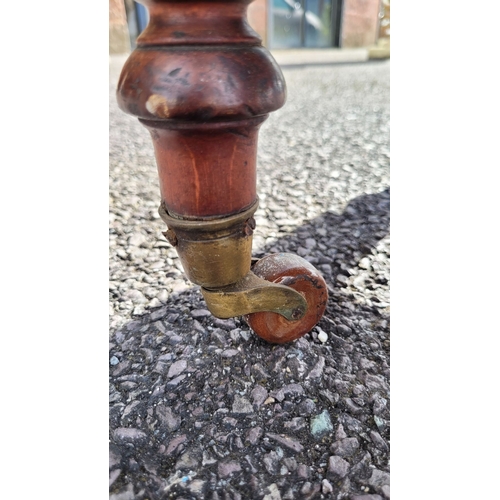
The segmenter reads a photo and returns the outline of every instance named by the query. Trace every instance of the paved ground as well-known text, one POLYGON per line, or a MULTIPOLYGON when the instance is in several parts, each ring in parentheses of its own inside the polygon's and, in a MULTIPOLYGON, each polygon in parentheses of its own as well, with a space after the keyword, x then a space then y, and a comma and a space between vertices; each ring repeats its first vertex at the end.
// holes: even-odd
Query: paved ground
POLYGON ((258 188, 260 199, 253 251, 257 257, 280 251, 296 253, 315 265, 327 280, 330 297, 325 316, 314 330, 294 343, 276 347, 259 340, 241 319, 218 320, 209 315, 198 288, 186 281, 176 254, 160 234, 165 228, 156 211, 160 200, 150 137, 137 120, 116 109, 114 90, 123 58, 113 57, 110 62, 110 499, 115 500, 174 499, 312 499, 317 498, 378 500, 389 498, 389 255, 389 61, 283 68, 288 87, 288 103, 265 122, 260 131, 258 188))
POLYGON ((280 66, 310 65, 315 64, 348 63, 359 62, 366 62, 369 58, 369 49, 365 48, 339 49, 340 48, 317 49, 310 49, 302 48, 300 49, 281 49, 272 51, 273 56, 280 66))

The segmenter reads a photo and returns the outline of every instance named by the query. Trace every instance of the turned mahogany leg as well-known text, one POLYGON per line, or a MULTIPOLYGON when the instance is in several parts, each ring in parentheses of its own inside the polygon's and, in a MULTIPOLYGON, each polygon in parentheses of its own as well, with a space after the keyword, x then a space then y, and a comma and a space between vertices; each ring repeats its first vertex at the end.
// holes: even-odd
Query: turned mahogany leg
POLYGON ((243 316, 258 335, 270 342, 281 343, 293 340, 308 332, 320 319, 326 306, 327 294, 325 281, 310 264, 296 255, 280 254, 267 256, 251 270, 251 243, 255 222, 253 215, 258 206, 256 187, 256 159, 259 128, 269 113, 281 107, 286 100, 286 86, 281 70, 246 20, 246 9, 251 0, 200 0, 194 1, 140 0, 150 12, 150 23, 137 40, 137 46, 124 65, 118 84, 117 99, 122 110, 138 117, 151 134, 159 175, 161 203, 159 212, 168 227, 165 236, 177 250, 188 279, 201 286, 208 308, 218 317, 243 316))

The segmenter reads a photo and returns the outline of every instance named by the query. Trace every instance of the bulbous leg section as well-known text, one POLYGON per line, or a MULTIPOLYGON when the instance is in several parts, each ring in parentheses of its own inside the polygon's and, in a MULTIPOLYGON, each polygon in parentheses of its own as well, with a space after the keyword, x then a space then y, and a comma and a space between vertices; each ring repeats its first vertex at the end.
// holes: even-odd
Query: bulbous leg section
POLYGON ((303 295, 307 303, 307 310, 303 318, 295 321, 289 321, 280 314, 272 312, 262 312, 252 313, 244 316, 247 323, 258 336, 271 343, 281 344, 296 340, 310 331, 319 321, 324 313, 328 298, 327 286, 324 279, 312 265, 304 259, 296 255, 287 253, 272 254, 261 259, 253 266, 252 270, 255 275, 268 281, 279 284, 289 286, 303 295))

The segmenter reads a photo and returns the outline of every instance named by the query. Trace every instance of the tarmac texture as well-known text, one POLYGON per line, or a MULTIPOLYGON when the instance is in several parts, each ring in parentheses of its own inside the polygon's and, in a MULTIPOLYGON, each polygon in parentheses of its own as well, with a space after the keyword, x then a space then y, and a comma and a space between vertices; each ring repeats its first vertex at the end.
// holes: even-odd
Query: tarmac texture
POLYGON ((390 209, 389 170, 389 60, 282 67, 288 90, 288 102, 265 121, 259 133, 258 176, 259 209, 256 214, 253 253, 258 258, 277 252, 295 253, 314 265, 325 278, 330 294, 325 314, 317 326, 299 340, 283 345, 270 345, 255 335, 242 318, 216 319, 208 311, 199 289, 186 279, 176 253, 161 233, 167 229, 158 215, 159 193, 157 174, 150 135, 137 119, 118 110, 115 97, 116 84, 124 58, 110 57, 110 289, 109 378, 110 500, 208 499, 213 500, 260 499, 264 500, 323 499, 375 500, 390 499, 390 390, 389 223, 390 209))

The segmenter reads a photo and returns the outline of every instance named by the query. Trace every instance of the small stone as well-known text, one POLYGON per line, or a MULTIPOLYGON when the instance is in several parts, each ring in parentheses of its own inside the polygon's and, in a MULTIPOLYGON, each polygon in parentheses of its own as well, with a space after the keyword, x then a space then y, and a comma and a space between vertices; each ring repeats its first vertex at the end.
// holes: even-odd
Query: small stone
POLYGON ((300 491, 301 494, 304 495, 310 495, 312 492, 312 484, 309 482, 305 482, 300 491))
POLYGON ((174 335, 170 337, 169 336, 168 342, 171 344, 175 345, 180 343, 184 340, 183 337, 182 337, 178 335, 174 335))
POLYGON ((330 416, 327 410, 322 411, 324 412, 311 419, 311 433, 317 440, 333 430, 333 427, 330 416))
POLYGON ((364 257, 359 261, 358 266, 363 269, 368 270, 370 269, 370 260, 366 257, 364 257))
POLYGON ((237 449, 242 450, 245 446, 243 443, 243 442, 240 437, 241 436, 236 436, 233 442, 237 449))
POLYGON ((133 311, 133 315, 136 316, 140 316, 144 314, 145 310, 143 306, 144 305, 139 305, 135 307, 134 307, 133 311))
POLYGON ((373 469, 372 475, 368 481, 368 484, 373 487, 376 491, 380 491, 383 486, 390 486, 390 477, 389 473, 382 471, 378 469, 373 469))
POLYGON ((178 429, 181 423, 181 419, 173 414, 172 409, 162 404, 158 404, 155 411, 160 423, 168 428, 168 430, 172 432, 178 429))
POLYGON ((312 238, 308 238, 305 240, 305 244, 306 248, 311 249, 315 248, 317 244, 316 240, 312 238))
POLYGON ((253 413, 253 406, 246 398, 236 395, 235 396, 232 408, 232 412, 235 414, 246 414, 253 413))
POLYGON ((116 428, 113 434, 114 438, 117 443, 136 443, 143 442, 147 439, 147 435, 142 431, 136 428, 116 428))
POLYGON ((177 386, 180 382, 186 378, 186 375, 179 375, 179 376, 171 380, 167 383, 167 387, 169 387, 169 388, 177 386))
POLYGON ((350 414, 359 414, 363 412, 363 408, 355 404, 351 398, 344 398, 344 402, 350 414))
MULTIPOLYGON (((223 319, 215 318, 213 322, 214 325, 218 327, 222 328, 228 331, 232 331, 236 329, 236 325, 233 319, 223 319)), ((235 332, 238 333, 238 331, 235 332)))
POLYGON ((135 500, 136 497, 133 490, 133 485, 129 483, 128 487, 127 485, 127 490, 120 492, 121 493, 112 494, 109 496, 109 500, 135 500))
POLYGON ((241 469, 240 463, 235 461, 231 461, 227 462, 220 462, 218 466, 218 473, 219 477, 223 478, 229 476, 235 472, 239 472, 241 469))
POLYGON ((389 448, 386 442, 385 441, 378 432, 374 431, 370 431, 370 437, 377 448, 378 448, 383 451, 387 451, 389 448))
POLYGON ((208 465, 210 465, 216 463, 217 461, 209 452, 205 450, 203 453, 202 464, 203 466, 208 465))
POLYGON ((185 434, 184 434, 173 439, 169 444, 166 450, 166 454, 169 455, 176 450, 179 446, 180 445, 186 441, 187 437, 185 434))
POLYGON ((238 350, 234 349, 226 349, 228 350, 224 350, 221 354, 222 357, 227 358, 233 357, 241 353, 238 350))
POLYGON ((316 410, 316 404, 310 399, 308 398, 298 405, 298 410, 301 415, 309 415, 313 414, 316 410))
POLYGON ((324 369, 325 363, 325 358, 321 355, 318 361, 314 367, 310 372, 307 377, 308 379, 311 378, 317 378, 321 377, 324 369))
MULTIPOLYGON (((167 309, 168 308, 164 307, 150 313, 150 317, 151 321, 157 322, 157 320, 158 320, 166 316, 167 312, 167 309)), ((155 322, 155 326, 160 326, 159 327, 159 328, 164 330, 164 327, 161 322, 158 321, 158 325, 155 322)), ((150 302, 150 306, 151 308, 151 304, 150 302)))
POLYGON ((349 498, 349 500, 383 500, 383 499, 380 495, 376 494, 364 494, 360 495, 351 495, 349 498))
POLYGON ((299 255, 301 257, 306 257, 311 253, 311 249, 302 247, 298 247, 297 250, 297 255, 299 255))
POLYGON ((350 431, 358 434, 361 432, 363 432, 364 428, 363 424, 357 419, 351 416, 347 413, 344 413, 342 416, 343 423, 347 428, 350 431))
POLYGON ((333 487, 330 482, 326 479, 323 479, 322 482, 322 492, 323 494, 327 494, 333 492, 333 487))
POLYGON ((297 225, 299 221, 298 221, 294 219, 286 218, 282 218, 284 219, 278 219, 276 220, 276 224, 281 227, 286 226, 288 226, 293 227, 297 225))
MULTIPOLYGON (((157 261, 152 263, 151 262, 150 267, 151 269, 156 270, 162 269, 165 265, 166 264, 162 261, 157 261)), ((173 289, 177 289, 176 285, 173 289)), ((185 284, 186 288, 188 287, 185 284)))
POLYGON ((159 358, 153 370, 155 372, 160 374, 164 374, 166 373, 168 368, 168 364, 162 360, 160 359, 159 358))
POLYGON ((238 422, 235 418, 229 417, 225 417, 222 421, 223 424, 228 428, 235 428, 238 422))
MULTIPOLYGON (((323 343, 326 343, 328 339, 328 337, 327 333, 322 330, 321 329, 318 335, 318 340, 323 343)), ((317 329, 319 330, 318 326, 317 329)))
POLYGON ((286 447, 298 453, 299 453, 305 448, 300 443, 287 436, 283 435, 283 436, 276 434, 270 433, 266 433, 266 436, 276 441, 286 447))
POLYGON ((330 449, 336 455, 343 457, 348 457, 353 455, 359 448, 359 442, 357 438, 354 437, 350 438, 346 438, 339 440, 333 443, 330 449))
POLYGON ((328 464, 328 473, 335 478, 342 478, 346 476, 349 470, 349 463, 345 460, 338 456, 330 456, 328 464))
POLYGON ((319 267, 323 274, 328 276, 332 274, 332 268, 330 264, 321 264, 319 267))
POLYGON ((253 402, 253 404, 257 405, 257 407, 261 406, 264 401, 266 400, 268 392, 263 386, 259 385, 258 385, 252 390, 251 395, 253 402))
POLYGON ((306 425, 306 421, 304 417, 293 417, 289 422, 285 422, 284 427, 294 432, 302 429, 307 426, 306 425))
POLYGON ((140 405, 140 401, 135 400, 130 403, 123 411, 122 418, 122 423, 124 424, 128 424, 133 419, 129 418, 128 418, 131 413, 136 406, 140 405))
POLYGON ((199 453, 195 450, 189 450, 181 455, 180 459, 176 462, 175 467, 176 470, 183 469, 193 469, 199 466, 199 460, 197 454, 199 453))
POLYGON ((128 242, 129 245, 139 247, 144 244, 147 240, 145 236, 141 233, 134 233, 129 237, 128 242))
POLYGON ((112 356, 110 360, 110 365, 114 366, 118 364, 119 363, 119 359, 115 356, 112 356))
POLYGON ((172 378, 177 376, 181 374, 187 367, 187 361, 183 359, 173 363, 170 367, 169 372, 168 370, 167 378, 172 378))
POLYGON ((121 455, 111 450, 109 452, 109 469, 112 470, 113 468, 121 463, 121 455))
POLYGON ((340 324, 336 327, 337 332, 339 335, 348 336, 352 334, 352 329, 346 325, 340 324))
POLYGON ((109 476, 109 486, 111 486, 116 480, 119 476, 121 472, 121 469, 116 469, 112 471, 110 471, 109 476))
POLYGON ((192 324, 193 330, 194 330, 200 333, 205 333, 205 330, 203 326, 197 320, 193 320, 192 324))
MULTIPOLYGON (((372 457, 369 452, 365 452, 361 459, 352 467, 351 474, 354 477, 358 477, 367 478, 371 473, 373 469, 372 464, 372 457)), ((369 490, 367 487, 367 491, 369 490)))
POLYGON ((154 325, 161 333, 166 334, 167 332, 167 331, 164 324, 160 321, 156 321, 155 320, 154 325))
POLYGON ((195 495, 202 495, 203 492, 205 488, 206 483, 207 482, 200 479, 195 479, 189 482, 187 487, 189 491, 195 495))
POLYGON ((376 415, 374 415, 373 419, 378 428, 383 431, 385 429, 386 425, 384 419, 381 418, 376 415))
POLYGON ((342 284, 347 284, 349 281, 349 277, 346 276, 341 274, 338 274, 336 278, 337 281, 342 284))
POLYGON ((255 363, 252 367, 252 372, 254 376, 257 380, 264 379, 268 379, 270 376, 265 370, 260 363, 255 363))
POLYGON ((384 411, 387 405, 387 401, 385 398, 379 397, 374 401, 373 406, 373 413, 378 416, 384 411))
POLYGON ((254 427, 249 430, 247 434, 247 438, 249 442, 253 445, 255 445, 263 434, 263 431, 261 427, 254 427))
POLYGON ((291 394, 296 395, 300 395, 304 394, 304 388, 299 384, 288 384, 276 391, 273 391, 269 394, 281 403, 284 400, 286 395, 291 394))
POLYGON ((148 302, 147 298, 142 294, 139 290, 131 289, 125 295, 126 298, 132 300, 134 304, 144 304, 148 302))
MULTIPOLYGON (((179 280, 174 280, 170 285, 171 291, 177 295, 182 293, 188 290, 189 289, 189 285, 183 281, 179 280)), ((163 262, 159 262, 157 263, 158 267, 157 268, 154 263, 150 266, 159 270, 163 267, 161 265, 162 263, 163 262)))
POLYGON ((267 489, 268 493, 264 496, 262 500, 281 500, 281 496, 277 486, 274 482, 267 489))
POLYGON ((332 393, 329 389, 319 390, 319 394, 325 398, 331 403, 335 405, 339 400, 340 398, 339 394, 335 393, 332 393))
POLYGON ((127 330, 131 332, 133 332, 138 331, 141 326, 142 326, 142 322, 139 320, 134 320, 127 324, 127 330))
POLYGON ((211 316, 211 312, 206 309, 195 309, 191 311, 191 316, 194 318, 202 318, 206 317, 211 316))
POLYGON ((272 475, 277 475, 279 470, 279 462, 281 457, 279 455, 276 451, 271 451, 263 457, 262 461, 268 473, 272 475))
POLYGON ((250 332, 241 330, 240 332, 239 330, 239 335, 242 337, 244 341, 248 341, 251 337, 251 336, 250 332))
POLYGON ((296 472, 298 477, 301 478, 305 479, 309 478, 310 471, 308 467, 304 464, 299 464, 297 467, 296 472))
POLYGON ((129 360, 124 360, 117 364, 112 373, 113 376, 116 377, 121 375, 125 372, 130 368, 131 364, 129 360))
POLYGON ((379 390, 388 393, 390 389, 387 383, 381 376, 368 374, 364 378, 364 383, 368 390, 375 392, 379 390))
POLYGON ((161 303, 157 297, 154 297, 148 304, 148 308, 155 308, 161 305, 161 303))

